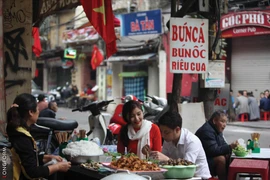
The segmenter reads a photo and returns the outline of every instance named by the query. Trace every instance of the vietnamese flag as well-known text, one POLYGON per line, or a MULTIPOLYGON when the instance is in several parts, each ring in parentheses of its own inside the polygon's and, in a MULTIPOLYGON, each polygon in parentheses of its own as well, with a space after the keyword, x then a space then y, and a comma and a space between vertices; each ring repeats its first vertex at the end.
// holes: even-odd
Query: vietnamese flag
POLYGON ((36 56, 36 57, 40 57, 41 52, 42 54, 42 49, 40 40, 39 35, 39 29, 40 28, 34 27, 32 29, 32 36, 34 40, 34 42, 32 46, 32 50, 36 56))
POLYGON ((97 46, 95 45, 94 45, 92 53, 91 61, 90 63, 93 70, 95 70, 102 62, 104 58, 102 54, 99 50, 97 46))
POLYGON ((106 44, 106 52, 107 58, 114 54, 117 51, 116 46, 116 37, 114 29, 114 15, 112 9, 111 0, 80 0, 81 3, 83 7, 85 13, 90 22, 99 34, 102 37, 106 44))

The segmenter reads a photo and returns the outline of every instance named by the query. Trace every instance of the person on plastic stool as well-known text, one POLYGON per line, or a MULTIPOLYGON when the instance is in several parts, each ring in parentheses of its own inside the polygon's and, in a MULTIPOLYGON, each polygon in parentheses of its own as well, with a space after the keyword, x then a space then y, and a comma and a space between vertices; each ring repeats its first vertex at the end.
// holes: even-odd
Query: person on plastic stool
POLYGON ((230 161, 230 157, 233 149, 238 145, 237 141, 234 142, 229 145, 226 141, 223 135, 223 132, 226 127, 227 121, 228 120, 227 115, 225 112, 220 110, 213 113, 210 119, 206 122, 199 128, 195 134, 201 141, 206 154, 207 158, 208 165, 212 176, 216 176, 217 175, 220 180, 227 180, 227 174, 230 161))

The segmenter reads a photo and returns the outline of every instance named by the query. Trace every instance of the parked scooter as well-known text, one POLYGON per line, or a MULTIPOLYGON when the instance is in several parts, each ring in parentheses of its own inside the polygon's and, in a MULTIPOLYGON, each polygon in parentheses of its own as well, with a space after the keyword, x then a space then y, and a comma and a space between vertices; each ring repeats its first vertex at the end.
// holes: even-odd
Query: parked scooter
POLYGON ((39 149, 39 153, 51 154, 60 146, 56 137, 56 133, 60 131, 66 131, 70 133, 72 133, 74 129, 75 129, 79 126, 78 125, 77 121, 73 120, 60 120, 52 118, 43 117, 39 117, 36 123, 31 126, 31 128, 30 132, 33 137, 37 143, 38 149, 39 149))
POLYGON ((110 131, 107 129, 106 120, 104 116, 102 115, 101 110, 105 107, 109 105, 110 103, 114 101, 115 100, 105 100, 100 102, 96 101, 91 103, 85 106, 83 106, 79 108, 73 109, 72 112, 77 111, 83 112, 84 111, 90 111, 91 113, 88 118, 89 127, 89 131, 86 134, 89 140, 92 140, 97 137, 100 141, 100 143, 101 145, 106 144, 111 144, 112 138, 110 131))
POLYGON ((157 123, 158 121, 157 115, 159 115, 167 105, 167 99, 155 96, 146 95, 147 99, 147 101, 144 101, 143 106, 145 111, 144 114, 144 118, 154 123, 157 123))

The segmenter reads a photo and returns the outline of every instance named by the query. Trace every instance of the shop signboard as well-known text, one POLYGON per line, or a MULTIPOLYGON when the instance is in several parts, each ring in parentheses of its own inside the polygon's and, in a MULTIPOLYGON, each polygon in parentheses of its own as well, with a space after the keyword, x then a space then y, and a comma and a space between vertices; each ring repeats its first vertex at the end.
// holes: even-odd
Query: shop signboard
POLYGON ((216 60, 214 61, 209 61, 208 69, 206 74, 204 76, 204 87, 207 88, 221 88, 225 87, 225 61, 223 60, 216 60))
POLYGON ((76 59, 77 55, 77 50, 73 49, 65 49, 64 54, 64 58, 71 59, 76 59))
POLYGON ((150 34, 161 34, 162 32, 161 19, 161 10, 157 9, 159 10, 143 11, 142 11, 134 13, 123 14, 117 15, 116 16, 120 21, 121 26, 120 29, 120 35, 123 36, 145 35, 150 34))
POLYGON ((230 84, 225 84, 224 88, 221 88, 217 90, 217 96, 214 102, 214 111, 220 110, 227 111, 229 107, 230 90, 230 84))
POLYGON ((80 5, 80 0, 37 0, 33 0, 36 2, 34 3, 33 4, 33 14, 34 14, 33 18, 34 26, 38 26, 41 21, 50 15, 54 14, 62 10, 75 8, 76 7, 79 5, 80 5))
POLYGON ((269 12, 261 11, 243 11, 239 12, 236 12, 221 16, 221 21, 220 26, 222 33, 222 37, 224 38, 228 38, 246 36, 262 35, 266 34, 270 34, 270 14, 269 12))
POLYGON ((173 73, 189 73, 193 74, 195 73, 202 74, 207 72, 208 62, 208 19, 183 18, 171 18, 170 23, 170 71, 173 73))

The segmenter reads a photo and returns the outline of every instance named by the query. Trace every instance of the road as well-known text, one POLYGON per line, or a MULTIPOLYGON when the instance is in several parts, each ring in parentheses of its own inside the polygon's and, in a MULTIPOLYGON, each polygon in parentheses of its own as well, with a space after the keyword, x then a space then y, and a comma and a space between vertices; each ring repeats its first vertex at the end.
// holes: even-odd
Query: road
MULTIPOLYGON (((263 129, 253 128, 241 127, 237 126, 227 125, 226 129, 224 131, 224 135, 228 143, 232 142, 240 138, 244 139, 246 141, 251 138, 250 134, 256 132, 260 133, 261 135, 260 142, 260 146, 264 148, 269 148, 270 142, 268 138, 270 138, 270 133, 269 129, 263 129)), ((64 117, 68 119, 78 120, 77 121, 79 125, 78 129, 84 129, 87 131, 89 130, 88 121, 88 116, 91 114, 87 112, 71 112, 71 109, 59 107, 57 114, 57 117, 64 117)))

